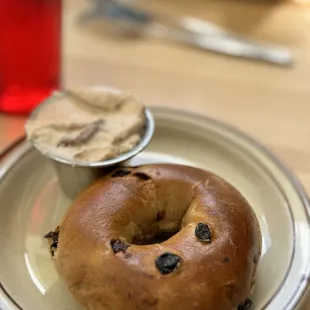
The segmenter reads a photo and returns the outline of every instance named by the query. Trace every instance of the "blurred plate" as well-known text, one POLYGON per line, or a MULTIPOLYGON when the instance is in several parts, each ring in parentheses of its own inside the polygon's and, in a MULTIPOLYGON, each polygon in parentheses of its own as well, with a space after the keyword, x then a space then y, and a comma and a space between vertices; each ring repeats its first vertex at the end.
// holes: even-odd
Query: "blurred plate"
MULTIPOLYGON (((307 309, 304 303, 310 270, 310 248, 309 203, 304 191, 296 179, 278 160, 259 144, 231 127, 217 121, 170 109, 154 108, 153 111, 156 122, 156 129, 153 140, 146 150, 129 162, 134 165, 145 163, 168 162, 187 164, 207 169, 219 175, 234 185, 248 200, 253 207, 259 219, 263 235, 263 252, 257 275, 257 284, 252 298, 254 303, 252 310, 264 309, 275 310, 307 309)), ((27 143, 23 140, 0 161, 0 241, 1 245, 0 260, 0 309, 5 310, 17 309, 30 310, 38 309, 51 310, 76 310, 80 308, 71 298, 56 273, 50 258, 47 244, 43 237, 46 232, 54 228, 62 216, 70 201, 61 191, 55 173, 48 160, 44 158, 27 143)))

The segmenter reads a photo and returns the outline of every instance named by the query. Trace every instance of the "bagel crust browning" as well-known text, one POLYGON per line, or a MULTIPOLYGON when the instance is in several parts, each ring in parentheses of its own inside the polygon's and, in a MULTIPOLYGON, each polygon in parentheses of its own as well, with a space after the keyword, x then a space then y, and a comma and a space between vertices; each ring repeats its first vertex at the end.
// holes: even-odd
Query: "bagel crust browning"
MULTIPOLYGON (((66 284, 72 296, 87 310, 227 310, 248 309, 251 303, 248 299, 255 277, 255 271, 261 252, 261 235, 258 222, 253 211, 241 194, 224 180, 206 171, 191 167, 171 164, 155 164, 138 167, 117 169, 107 176, 97 181, 77 197, 68 210, 57 229, 57 249, 53 248, 53 258, 57 271, 66 284), (171 237, 161 242, 154 243, 154 238, 165 234, 171 237)), ((47 234, 47 239, 54 234, 47 234)), ((50 237, 50 242, 56 242, 50 237)))

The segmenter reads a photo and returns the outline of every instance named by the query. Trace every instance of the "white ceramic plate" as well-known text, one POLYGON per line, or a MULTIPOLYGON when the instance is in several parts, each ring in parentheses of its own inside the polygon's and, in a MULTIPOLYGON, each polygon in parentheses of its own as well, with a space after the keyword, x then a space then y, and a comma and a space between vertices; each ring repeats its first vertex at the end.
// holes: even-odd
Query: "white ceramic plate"
MULTIPOLYGON (((310 271, 310 251, 309 202, 300 184, 268 151, 251 139, 230 127, 213 120, 174 110, 154 108, 153 111, 156 122, 156 130, 153 140, 148 148, 130 162, 135 165, 144 163, 165 162, 183 163, 207 169, 221 176, 234 185, 248 200, 253 207, 259 219, 263 235, 263 252, 257 275, 257 283, 253 296, 253 310, 265 309, 273 310, 310 309, 304 302, 310 271)), ((21 142, 0 161, 0 242, 1 246, 0 257, 0 309, 5 310, 76 310, 80 308, 71 298, 53 268, 44 234, 55 227, 70 202, 59 187, 55 173, 49 161, 43 157, 26 142, 21 142)))

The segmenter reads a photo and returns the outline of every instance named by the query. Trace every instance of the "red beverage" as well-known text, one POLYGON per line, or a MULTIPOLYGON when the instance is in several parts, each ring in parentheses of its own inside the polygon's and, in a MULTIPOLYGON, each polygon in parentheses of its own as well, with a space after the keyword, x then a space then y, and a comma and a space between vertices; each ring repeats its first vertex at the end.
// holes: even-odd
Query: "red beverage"
POLYGON ((15 113, 28 113, 54 90, 59 88, 60 84, 61 38, 61 0, 0 0, 0 111, 15 113))

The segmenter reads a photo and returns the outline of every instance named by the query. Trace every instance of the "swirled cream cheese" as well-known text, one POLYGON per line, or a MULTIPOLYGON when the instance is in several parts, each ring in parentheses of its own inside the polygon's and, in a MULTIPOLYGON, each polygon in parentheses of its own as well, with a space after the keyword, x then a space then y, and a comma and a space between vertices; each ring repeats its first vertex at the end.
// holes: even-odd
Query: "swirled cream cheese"
POLYGON ((30 117, 26 124, 27 137, 35 142, 36 146, 44 153, 48 153, 74 162, 94 162, 114 158, 121 154, 129 151, 137 145, 141 138, 146 121, 144 110, 144 106, 138 99, 127 93, 112 89, 99 87, 101 88, 95 88, 71 90, 44 104, 30 117))

